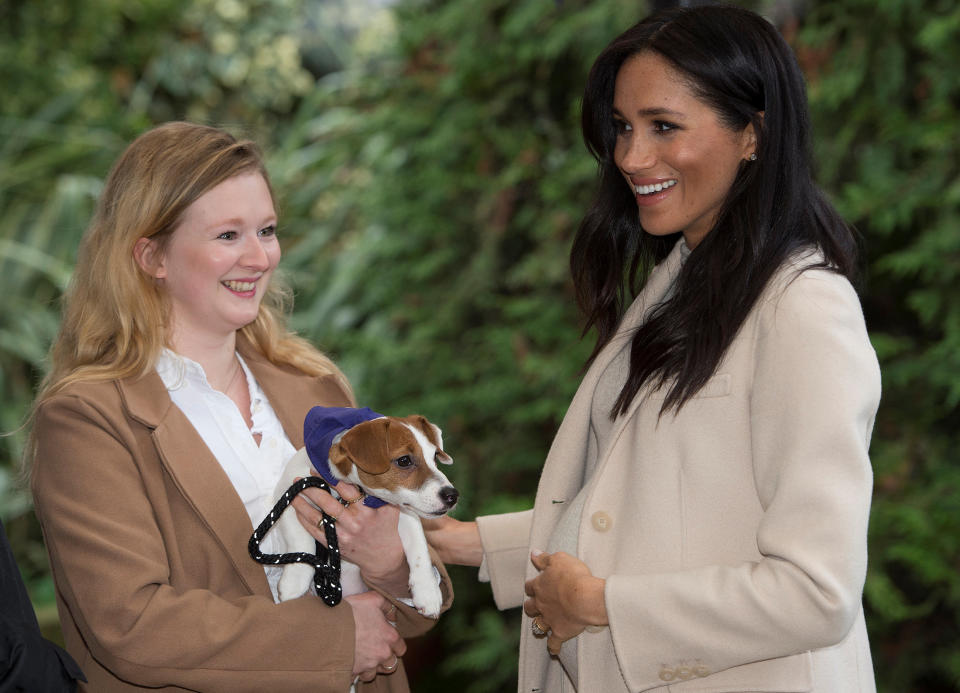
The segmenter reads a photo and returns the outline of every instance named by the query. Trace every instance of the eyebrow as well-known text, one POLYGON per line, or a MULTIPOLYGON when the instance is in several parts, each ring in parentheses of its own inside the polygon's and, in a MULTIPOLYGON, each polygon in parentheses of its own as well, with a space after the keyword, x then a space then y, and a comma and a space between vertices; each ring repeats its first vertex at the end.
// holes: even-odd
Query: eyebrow
MULTIPOLYGON (((648 108, 640 109, 634 114, 640 117, 652 117, 668 115, 669 116, 678 116, 682 117, 684 114, 677 111, 665 108, 650 107, 652 108, 648 108)), ((624 117, 621 111, 614 106, 613 109, 613 114, 622 117, 624 117)))
MULTIPOLYGON (((208 225, 211 230, 221 226, 230 227, 234 227, 243 226, 244 220, 238 217, 219 219, 208 225)), ((263 226, 276 225, 278 221, 278 216, 275 214, 265 218, 258 223, 258 225, 263 226)))

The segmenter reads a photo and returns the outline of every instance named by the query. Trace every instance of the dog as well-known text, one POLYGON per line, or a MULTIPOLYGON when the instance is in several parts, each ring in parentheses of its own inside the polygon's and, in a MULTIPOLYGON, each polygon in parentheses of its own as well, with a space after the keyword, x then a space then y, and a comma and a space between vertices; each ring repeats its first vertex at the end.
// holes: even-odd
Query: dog
MULTIPOLYGON (((373 508, 388 502, 400 510, 398 530, 409 567, 409 584, 413 606, 425 617, 438 618, 442 601, 437 575, 433 568, 420 518, 440 517, 453 509, 460 495, 436 464, 452 464, 452 458, 444 451, 441 430, 422 416, 392 417, 380 415, 368 409, 314 407, 306 417, 304 428, 305 445, 288 461, 275 492, 276 499, 298 478, 308 476, 314 468, 333 488, 342 480, 354 485, 366 495, 363 502, 373 508)), ((314 571, 312 565, 292 563, 285 565, 277 588, 280 602, 296 598, 309 591, 314 571)), ((292 512, 286 512, 276 522, 287 551, 313 553, 315 541, 292 512)), ((357 565, 341 560, 341 583, 344 597, 366 591, 357 565)))

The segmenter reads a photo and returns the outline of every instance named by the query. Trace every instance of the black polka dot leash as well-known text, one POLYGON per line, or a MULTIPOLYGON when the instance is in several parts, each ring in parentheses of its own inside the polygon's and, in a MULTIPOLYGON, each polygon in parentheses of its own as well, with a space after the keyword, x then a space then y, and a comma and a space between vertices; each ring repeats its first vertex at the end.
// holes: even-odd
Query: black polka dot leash
POLYGON ((342 600, 341 573, 341 562, 335 525, 336 519, 322 511, 324 532, 329 549, 316 541, 316 554, 297 552, 277 554, 266 554, 260 551, 260 543, 295 497, 307 487, 317 487, 329 492, 331 487, 321 477, 311 476, 296 481, 287 489, 267 516, 254 531, 248 543, 248 550, 252 558, 259 563, 267 565, 278 565, 294 563, 308 563, 314 567, 314 583, 317 593, 327 606, 336 606, 342 600))

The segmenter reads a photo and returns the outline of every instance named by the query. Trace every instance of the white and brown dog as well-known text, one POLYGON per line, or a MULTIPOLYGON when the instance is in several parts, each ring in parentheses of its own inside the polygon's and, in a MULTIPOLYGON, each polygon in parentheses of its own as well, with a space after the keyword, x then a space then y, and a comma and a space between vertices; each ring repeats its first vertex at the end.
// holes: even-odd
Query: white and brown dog
MULTIPOLYGON (((333 487, 343 479, 366 493, 365 504, 374 508, 388 502, 400 510, 398 530, 410 571, 409 580, 413 606, 424 615, 435 619, 439 614, 442 598, 436 572, 433 568, 420 518, 442 516, 456 505, 459 494, 436 464, 451 464, 453 459, 442 449, 441 430, 422 416, 386 417, 367 409, 315 407, 307 415, 304 426, 304 446, 288 462, 274 494, 278 499, 298 477, 307 477, 313 469, 333 487)), ((314 568, 301 562, 284 565, 278 588, 280 601, 285 601, 306 594, 312 582, 314 568)), ((288 552, 313 552, 314 540, 291 511, 279 517, 277 525, 288 552)), ((366 591, 357 566, 344 560, 341 564, 341 583, 344 596, 366 591)))

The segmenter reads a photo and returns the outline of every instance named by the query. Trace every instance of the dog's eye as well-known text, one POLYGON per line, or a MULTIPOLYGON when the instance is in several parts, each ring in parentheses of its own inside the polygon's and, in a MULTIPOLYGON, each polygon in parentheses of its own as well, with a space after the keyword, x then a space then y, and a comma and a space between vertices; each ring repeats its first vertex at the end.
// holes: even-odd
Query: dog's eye
POLYGON ((404 455, 394 460, 394 462, 398 467, 405 468, 411 467, 414 464, 412 458, 408 455, 404 455))

